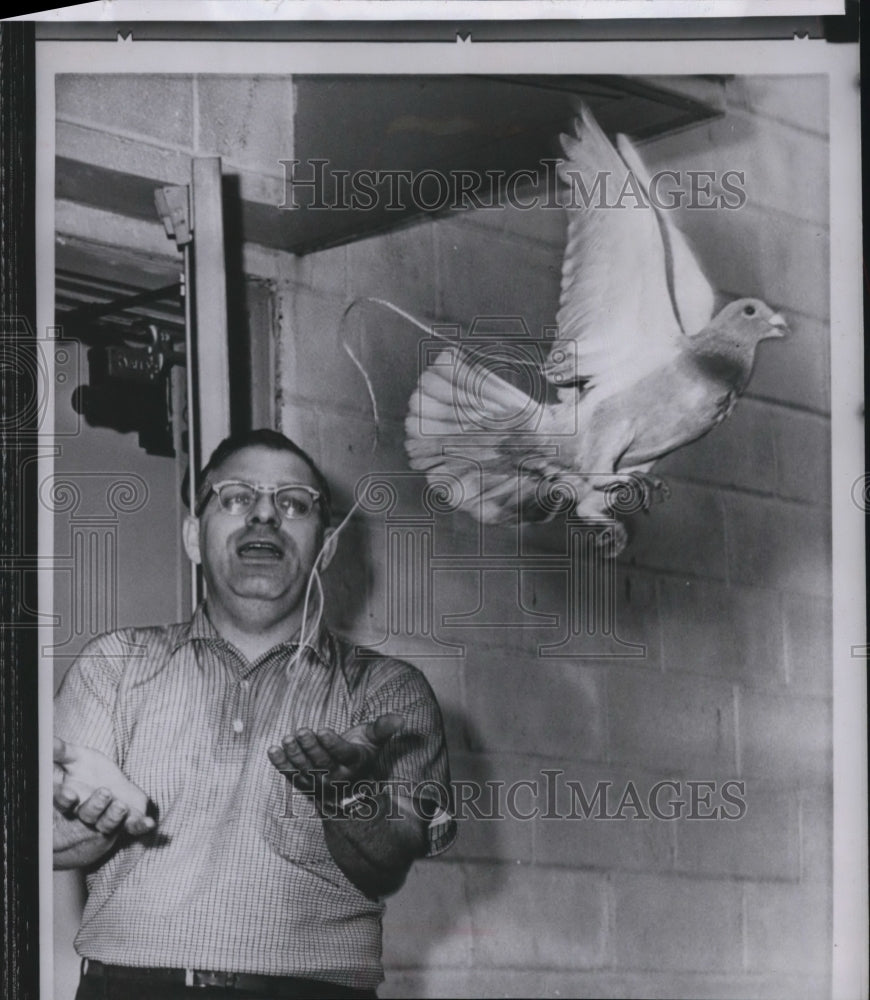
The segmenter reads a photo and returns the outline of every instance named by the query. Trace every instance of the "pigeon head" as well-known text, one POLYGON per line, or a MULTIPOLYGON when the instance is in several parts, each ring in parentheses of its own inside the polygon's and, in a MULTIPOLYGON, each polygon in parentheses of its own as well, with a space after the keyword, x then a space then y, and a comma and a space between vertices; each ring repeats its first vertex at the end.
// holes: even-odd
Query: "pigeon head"
POLYGON ((788 329, 784 318, 760 300, 752 298, 741 298, 725 306, 700 333, 689 339, 690 351, 701 368, 710 376, 727 384, 739 393, 746 387, 753 367, 756 347, 762 339, 783 337, 788 329))
POLYGON ((740 343, 755 345, 759 340, 782 337, 789 331, 785 319, 760 300, 752 298, 741 298, 725 306, 716 316, 711 325, 715 325, 723 336, 727 332, 740 343))

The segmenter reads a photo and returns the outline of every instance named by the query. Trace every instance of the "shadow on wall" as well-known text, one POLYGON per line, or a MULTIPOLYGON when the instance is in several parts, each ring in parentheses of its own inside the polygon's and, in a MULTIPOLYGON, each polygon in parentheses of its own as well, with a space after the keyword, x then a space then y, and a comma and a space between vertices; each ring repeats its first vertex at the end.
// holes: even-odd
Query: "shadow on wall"
MULTIPOLYGON (((516 831, 503 822, 474 821, 467 810, 461 810, 457 840, 445 854, 415 863, 402 890, 388 901, 384 924, 384 963, 386 980, 378 992, 382 996, 431 996, 428 984, 434 970, 466 968, 475 961, 477 933, 487 934, 473 915, 497 910, 497 900, 509 890, 511 864, 529 852, 516 844, 516 831), (486 865, 487 878, 469 878, 465 860, 477 857, 496 859, 486 865)), ((484 787, 500 778, 489 757, 464 753, 466 747, 481 741, 469 715, 450 706, 443 711, 446 732, 454 737, 449 745, 453 787, 484 787), (461 732, 466 738, 460 742, 457 737, 461 732)))

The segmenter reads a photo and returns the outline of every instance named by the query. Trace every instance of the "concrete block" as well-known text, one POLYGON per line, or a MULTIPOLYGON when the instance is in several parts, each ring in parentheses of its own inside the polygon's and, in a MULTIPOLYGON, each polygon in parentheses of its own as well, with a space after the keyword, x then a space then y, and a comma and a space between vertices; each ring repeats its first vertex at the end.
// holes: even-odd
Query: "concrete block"
POLYGON ((828 84, 826 75, 795 76, 781 75, 754 75, 738 76, 727 80, 725 84, 727 101, 731 105, 745 108, 762 117, 788 122, 804 130, 827 136, 829 131, 828 84))
POLYGON ((640 667, 656 665, 658 641, 655 618, 650 616, 650 627, 646 628, 637 605, 626 606, 623 602, 618 577, 618 566, 605 566, 600 578, 596 578, 602 563, 587 566, 583 556, 573 555, 566 570, 523 574, 518 601, 531 612, 550 615, 550 625, 537 627, 531 622, 515 641, 538 661, 545 663, 560 660, 580 666, 596 662, 600 664, 626 659, 640 667), (569 585, 569 576, 576 577, 569 585))
MULTIPOLYGON (((553 557, 553 569, 522 569, 522 560, 510 568, 475 568, 475 557, 462 568, 438 570, 434 575, 435 599, 443 636, 477 649, 482 644, 525 654, 536 661, 551 662, 553 658, 586 662, 626 658, 643 667, 658 663, 659 643, 654 589, 649 579, 635 570, 625 571, 611 562, 604 566, 600 577, 588 577, 582 564, 574 567, 571 560, 553 557), (581 596, 573 612, 569 611, 569 574, 580 573, 581 596)), ((450 567, 451 557, 464 558, 477 551, 470 546, 441 553, 442 564, 450 567)), ((526 551, 528 561, 536 554, 526 551)), ((481 556, 480 567, 486 566, 481 556)))
POLYGON ((542 338, 544 327, 554 325, 558 308, 561 273, 561 252, 543 250, 528 243, 495 238, 487 232, 462 224, 462 220, 445 220, 436 231, 440 300, 437 304, 437 314, 461 324, 466 331, 476 317, 522 317, 532 337, 542 338))
POLYGON ((252 166, 262 173, 284 177, 284 170, 279 160, 293 158, 293 85, 291 79, 251 76, 219 76, 203 75, 196 78, 198 118, 197 127, 197 149, 203 155, 222 155, 232 163, 252 166))
POLYGON ((831 780, 832 727, 830 702, 823 699, 800 698, 785 694, 771 694, 743 689, 740 693, 738 738, 740 745, 741 773, 747 777, 758 777, 783 782, 791 781, 825 785, 831 780))
POLYGON ((418 968, 435 967, 458 968, 468 966, 471 960, 472 928, 466 897, 465 876, 462 865, 446 861, 424 860, 414 864, 402 889, 390 899, 384 919, 384 963, 389 966, 418 968))
POLYGON ((616 576, 613 633, 625 647, 618 648, 617 652, 623 653, 634 665, 657 666, 661 664, 661 642, 660 613, 654 576, 623 566, 618 566, 616 576), (635 659, 634 655, 637 650, 631 647, 643 647, 641 656, 635 659))
POLYGON ((294 283, 309 289, 345 298, 347 297, 347 247, 343 245, 291 258, 293 259, 289 276, 294 283))
MULTIPOLYGON (((351 519, 340 532, 336 556, 322 575, 325 593, 325 608, 330 627, 359 643, 365 642, 364 633, 371 606, 374 602, 374 579, 371 565, 365 554, 367 550, 366 525, 358 519, 351 519)), ((333 518, 333 525, 340 523, 341 514, 337 513, 333 518)))
POLYGON ((471 995, 468 984, 469 974, 468 970, 460 970, 437 968, 406 970, 385 967, 385 982, 378 987, 378 996, 384 1000, 391 998, 402 1000, 409 997, 424 998, 463 998, 471 995))
POLYGON ((564 605, 555 606, 555 598, 549 599, 538 608, 530 610, 523 600, 524 573, 519 569, 475 568, 475 562, 483 566, 483 560, 479 555, 455 550, 440 557, 443 564, 449 566, 452 558, 468 560, 466 568, 438 570, 434 575, 434 583, 439 635, 467 646, 466 658, 483 648, 500 650, 502 656, 519 657, 532 665, 537 659, 539 644, 557 640, 562 633, 558 625, 548 624, 558 615, 560 623, 564 617, 564 605))
MULTIPOLYGON (((446 740, 451 762, 455 759, 456 754, 464 750, 468 742, 467 730, 469 723, 464 710, 464 698, 463 663, 459 660, 432 658, 420 658, 414 663, 424 674, 432 687, 441 710, 446 740)), ((455 767, 451 765, 451 774, 455 773, 455 767)))
POLYGON ((460 972, 434 969, 430 971, 388 972, 387 983, 379 989, 379 996, 390 997, 560 998, 569 997, 597 1000, 730 1000, 815 1000, 826 995, 828 984, 822 977, 803 975, 744 973, 737 971, 721 974, 646 971, 642 973, 574 970, 567 972, 539 970, 472 970, 460 972), (398 990, 398 983, 404 987, 404 993, 398 990))
MULTIPOLYGON (((664 169, 715 171, 717 176, 713 183, 713 190, 721 189, 718 181, 725 171, 739 171, 745 176, 742 186, 747 204, 767 207, 824 225, 829 221, 828 192, 828 138, 767 118, 763 118, 735 107, 723 117, 711 120, 698 127, 672 134, 645 145, 643 149, 644 161, 652 171, 664 169)), ((677 225, 683 213, 704 210, 684 208, 676 217, 677 225)), ((683 186, 688 191, 689 182, 684 173, 683 186)))
POLYGON ((189 153, 107 131, 100 126, 82 125, 58 121, 56 133, 56 155, 80 162, 153 179, 161 184, 189 184, 191 173, 189 153))
POLYGON ((786 594, 783 598, 784 628, 784 646, 789 683, 796 691, 827 698, 831 698, 833 681, 832 672, 832 608, 829 600, 795 594, 786 594))
POLYGON ((741 927, 741 890, 739 884, 730 881, 696 880, 676 876, 618 874, 613 877, 614 916, 613 920, 614 960, 619 969, 692 970, 710 972, 740 969, 742 954, 741 927))
POLYGON ((607 671, 608 748, 610 759, 616 762, 680 773, 691 767, 693 776, 704 770, 714 774, 733 771, 735 758, 733 693, 731 684, 705 677, 661 674, 613 665, 607 671))
POLYGON ((795 885, 760 883, 745 885, 747 961, 748 969, 797 973, 801 972, 821 978, 829 974, 832 946, 832 901, 829 887, 818 883, 803 883, 795 885))
POLYGON ((623 978, 610 972, 602 971, 589 972, 584 970, 565 971, 505 969, 473 970, 469 976, 469 990, 466 997, 486 998, 516 997, 543 998, 586 997, 601 1000, 624 997, 623 978))
MULTIPOLYGON (((415 224, 350 243, 347 247, 348 279, 348 291, 350 300, 359 296, 374 296, 388 299, 422 319, 432 319, 435 314, 435 288, 437 284, 436 255, 434 228, 431 222, 419 222, 415 224)), ((414 339, 412 330, 407 335, 412 344, 414 339)))
POLYGON ((520 755, 451 753, 451 774, 454 782, 459 836, 450 856, 454 859, 494 860, 499 862, 530 863, 533 859, 534 821, 519 818, 520 814, 530 813, 537 807, 545 810, 544 783, 537 761, 520 755), (534 791, 529 784, 518 786, 518 782, 534 782, 534 791))
POLYGON ((774 493, 777 485, 777 470, 771 421, 773 407, 748 399, 739 400, 735 410, 724 423, 714 428, 702 438, 668 455, 655 466, 655 473, 667 478, 670 474, 680 478, 748 489, 761 492, 774 493))
POLYGON ((670 498, 652 506, 649 512, 633 515, 627 519, 630 540, 627 548, 620 558, 624 564, 658 570, 665 570, 711 578, 724 579, 726 571, 724 522, 721 491, 693 485, 669 477, 670 498))
POLYGON ((583 869, 662 871, 673 867, 673 823, 655 818, 650 811, 651 790, 657 779, 634 768, 616 768, 600 765, 579 765, 572 759, 542 763, 540 815, 533 821, 535 863, 583 869), (542 775, 544 768, 561 771, 559 775, 542 775), (578 799, 581 789, 587 804, 578 799), (598 788, 601 796, 596 800, 598 788))
POLYGON ((605 882, 601 876, 556 869, 510 865, 470 865, 466 866, 473 929, 472 964, 477 968, 493 966, 499 968, 580 969, 600 966, 603 962, 606 932, 605 882))
POLYGON ((688 672, 741 681, 753 686, 784 684, 786 677, 783 653, 781 598, 776 592, 725 585, 718 582, 663 576, 658 579, 663 665, 667 672, 688 672))
MULTIPOLYGON (((423 371, 439 356, 446 345, 434 335, 420 329, 410 320, 396 314, 380 304, 361 302, 347 318, 345 339, 357 355, 368 377, 380 416, 399 421, 401 425, 401 441, 405 438, 404 422, 413 396, 417 393, 419 379, 423 371)), ((432 312, 413 304, 405 306, 405 301, 419 296, 387 292, 383 294, 387 300, 401 305, 415 319, 425 324, 430 331, 432 312)))
POLYGON ((291 398, 282 404, 280 416, 280 426, 282 432, 314 456, 319 448, 319 434, 318 415, 316 410, 310 406, 295 401, 291 398))
POLYGON ((560 254, 564 252, 566 242, 568 217, 564 209, 547 207, 547 192, 539 192, 539 206, 533 209, 525 209, 515 206, 505 206, 502 213, 505 232, 512 235, 540 243, 555 250, 560 254))
POLYGON ((823 596, 830 592, 831 580, 830 527, 830 513, 823 509, 816 509, 776 500, 736 494, 723 496, 727 528, 728 566, 730 580, 742 584, 823 596))
POLYGON ((472 750, 528 753, 555 756, 573 755, 578 759, 600 759, 603 753, 605 724, 604 679, 600 668, 567 661, 547 662, 521 654, 512 656, 504 651, 476 650, 469 653, 466 664, 467 712, 477 721, 472 750))
POLYGON ((58 118, 104 126, 107 131, 144 136, 159 140, 161 144, 193 148, 193 77, 186 75, 124 74, 59 75, 56 85, 56 105, 58 118))
POLYGON ((829 420, 819 416, 788 411, 774 412, 772 423, 776 452, 777 492, 784 497, 828 507, 831 502, 831 428, 829 420))
POLYGON ((833 847, 833 798, 831 785, 802 791, 800 799, 801 821, 801 876, 803 882, 817 882, 830 886, 832 881, 833 847))
POLYGON ((332 411, 352 412, 371 420, 371 404, 364 379, 351 360, 341 348, 341 318, 344 307, 344 301, 338 297, 319 295, 304 289, 289 287, 282 292, 288 319, 282 327, 282 393, 299 401, 316 402, 332 411))
POLYGON ((785 339, 762 343, 758 349, 752 377, 747 390, 747 397, 760 397, 792 404, 822 413, 830 412, 830 330, 826 323, 789 310, 788 319, 790 331, 785 339))
POLYGON ((349 414, 332 409, 321 402, 317 416, 319 432, 318 453, 321 468, 333 487, 338 505, 349 508, 357 481, 372 471, 371 450, 373 430, 369 422, 349 414))
MULTIPOLYGON (((681 220, 686 233, 697 249, 700 259, 705 263, 713 286, 733 297, 758 296, 774 308, 781 308, 789 319, 789 308, 823 321, 829 316, 829 232, 822 224, 794 218, 764 207, 748 204, 738 211, 686 212, 681 220)), ((769 341, 759 349, 759 353, 775 349, 769 341)))
POLYGON ((781 973, 770 975, 743 972, 738 967, 727 974, 654 972, 624 976, 625 989, 620 997, 644 1000, 674 1000, 679 997, 688 1000, 816 1000, 829 994, 829 984, 822 976, 792 975, 781 973))
POLYGON ((725 875, 756 878, 798 880, 801 869, 799 815, 797 794, 792 791, 779 791, 751 781, 746 783, 743 796, 735 787, 710 789, 709 805, 699 803, 696 815, 706 815, 717 809, 718 819, 689 819, 686 814, 674 824, 677 842, 676 868, 693 875, 725 875), (738 804, 722 799, 723 789, 731 797, 740 796, 746 811, 740 817, 738 804), (733 819, 723 818, 723 807, 726 815, 738 817, 733 819))

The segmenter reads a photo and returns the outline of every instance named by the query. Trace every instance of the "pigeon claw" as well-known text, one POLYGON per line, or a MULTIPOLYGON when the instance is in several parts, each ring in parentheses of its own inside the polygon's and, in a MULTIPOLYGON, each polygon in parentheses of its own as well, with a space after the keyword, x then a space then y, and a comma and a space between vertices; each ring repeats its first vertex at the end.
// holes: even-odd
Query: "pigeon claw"
POLYGON ((609 480, 604 488, 607 508, 615 515, 628 515, 640 512, 648 512, 653 502, 660 502, 670 497, 670 490, 662 479, 648 474, 635 471, 620 474, 609 480))
POLYGON ((615 559, 624 551, 628 544, 629 539, 628 530, 621 521, 615 519, 595 533, 595 546, 608 558, 615 559))
POLYGON ((642 482, 644 487, 646 501, 644 509, 648 510, 653 502, 662 502, 668 500, 671 494, 670 489, 665 481, 658 477, 645 474, 638 477, 642 482))

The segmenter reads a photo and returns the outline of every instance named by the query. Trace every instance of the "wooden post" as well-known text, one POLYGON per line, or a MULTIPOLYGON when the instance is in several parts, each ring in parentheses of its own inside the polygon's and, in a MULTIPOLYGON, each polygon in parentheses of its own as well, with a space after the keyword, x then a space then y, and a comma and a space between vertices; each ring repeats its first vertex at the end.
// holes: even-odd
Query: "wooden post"
POLYGON ((192 446, 192 457, 199 464, 206 461, 216 445, 231 432, 230 407, 226 285, 222 200, 221 195, 221 161, 219 157, 193 158, 191 194, 193 223, 193 261, 194 321, 192 333, 193 351, 190 362, 194 376, 194 403, 196 416, 197 440, 192 446))

